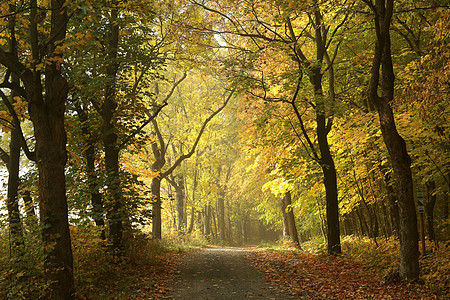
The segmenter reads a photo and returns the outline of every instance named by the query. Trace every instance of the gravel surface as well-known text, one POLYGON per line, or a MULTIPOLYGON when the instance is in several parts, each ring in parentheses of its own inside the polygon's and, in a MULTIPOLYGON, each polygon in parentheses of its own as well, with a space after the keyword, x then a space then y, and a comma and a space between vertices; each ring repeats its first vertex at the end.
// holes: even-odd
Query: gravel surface
POLYGON ((251 264, 245 257, 248 251, 244 248, 233 248, 209 248, 187 255, 181 262, 179 269, 179 279, 174 285, 172 294, 168 299, 208 299, 212 300, 231 299, 275 299, 279 300, 286 299, 295 299, 293 295, 288 295, 278 291, 262 278, 262 275, 251 264))

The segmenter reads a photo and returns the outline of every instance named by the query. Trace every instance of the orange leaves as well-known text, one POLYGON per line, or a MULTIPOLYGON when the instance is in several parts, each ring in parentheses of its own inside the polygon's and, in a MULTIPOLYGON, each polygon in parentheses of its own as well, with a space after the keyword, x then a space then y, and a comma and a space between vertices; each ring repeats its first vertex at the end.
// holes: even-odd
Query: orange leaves
POLYGON ((315 256, 309 254, 290 251, 269 252, 265 251, 252 251, 250 258, 257 268, 266 274, 266 279, 295 295, 306 295, 308 299, 410 299, 431 296, 428 292, 423 290, 423 287, 419 287, 411 284, 391 285, 383 285, 379 277, 381 272, 363 267, 355 262, 347 260, 343 257, 315 256))

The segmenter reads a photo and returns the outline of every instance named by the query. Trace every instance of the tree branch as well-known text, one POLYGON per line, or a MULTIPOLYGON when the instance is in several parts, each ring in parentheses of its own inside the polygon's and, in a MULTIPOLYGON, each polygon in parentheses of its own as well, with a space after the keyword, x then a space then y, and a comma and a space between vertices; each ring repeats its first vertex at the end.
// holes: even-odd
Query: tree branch
POLYGON ((232 90, 227 98, 221 107, 220 107, 209 116, 204 122, 191 149, 187 154, 181 155, 169 169, 161 174, 161 178, 165 178, 166 177, 173 172, 174 169, 178 167, 181 163, 183 161, 188 158, 189 158, 193 155, 202 135, 207 125, 217 114, 223 110, 233 95, 235 91, 236 90, 232 90))
POLYGON ((149 118, 134 131, 121 143, 120 147, 121 149, 135 136, 142 131, 145 126, 146 126, 155 119, 164 107, 168 105, 168 101, 172 95, 178 85, 187 77, 187 73, 183 73, 183 75, 172 87, 170 91, 166 96, 163 101, 163 104, 157 108, 157 110, 151 114, 148 110, 145 112, 149 118))
POLYGON ((20 140, 21 146, 28 159, 33 160, 31 161, 36 161, 36 157, 35 152, 30 151, 23 134, 23 132, 21 128, 21 124, 12 104, 9 100, 7 96, 0 90, 0 96, 7 107, 9 112, 13 118, 14 124, 17 129, 18 129, 20 137, 20 140))

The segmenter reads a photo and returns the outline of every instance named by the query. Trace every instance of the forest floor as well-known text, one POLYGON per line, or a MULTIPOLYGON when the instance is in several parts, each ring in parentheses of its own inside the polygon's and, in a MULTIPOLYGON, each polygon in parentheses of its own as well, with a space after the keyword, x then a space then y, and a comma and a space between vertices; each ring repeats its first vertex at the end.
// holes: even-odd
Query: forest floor
POLYGON ((425 285, 418 283, 405 283, 387 284, 382 281, 382 275, 375 270, 347 260, 341 257, 320 256, 308 254, 304 252, 288 250, 280 251, 268 251, 253 247, 247 248, 206 248, 188 253, 182 258, 172 264, 171 271, 166 274, 164 283, 159 284, 156 294, 146 296, 152 299, 288 299, 448 299, 446 295, 435 295, 425 285))
MULTIPOLYGON (((385 283, 382 279, 389 269, 381 265, 380 259, 366 248, 363 255, 348 254, 352 250, 346 249, 346 255, 332 256, 309 253, 286 247, 274 248, 238 247, 207 247, 188 250, 180 248, 174 251, 162 252, 149 263, 145 261, 129 262, 116 269, 117 273, 99 285, 86 292, 80 299, 216 299, 329 299, 450 299, 448 255, 449 251, 447 245, 421 259, 421 281, 413 283, 385 283), (373 263, 366 263, 371 259, 373 263)), ((396 265, 397 260, 383 253, 381 260, 390 261, 390 265, 396 265)), ((143 252, 148 252, 142 247, 143 252)))

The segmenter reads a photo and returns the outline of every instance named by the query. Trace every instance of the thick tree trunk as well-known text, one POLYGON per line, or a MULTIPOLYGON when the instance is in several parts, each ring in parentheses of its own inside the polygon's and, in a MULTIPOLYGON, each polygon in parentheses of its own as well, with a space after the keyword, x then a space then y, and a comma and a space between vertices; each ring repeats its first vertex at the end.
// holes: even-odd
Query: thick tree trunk
POLYGON ((394 171, 394 176, 398 201, 400 221, 400 275, 402 279, 415 280, 419 278, 419 261, 417 219, 414 202, 413 191, 413 185, 411 169, 411 159, 407 152, 406 145, 404 140, 397 131, 391 105, 394 98, 394 75, 391 52, 390 30, 390 26, 393 10, 393 0, 376 0, 375 6, 369 6, 374 11, 375 17, 375 25, 377 33, 377 38, 371 74, 369 96, 369 100, 376 108, 378 112, 383 139, 388 151, 394 171), (381 89, 382 93, 381 97, 377 94, 380 82, 380 67, 381 69, 381 89))
MULTIPOLYGON (((67 158, 66 147, 66 133, 64 127, 65 104, 68 90, 67 82, 61 74, 60 64, 55 63, 45 64, 45 73, 43 77, 40 71, 28 69, 18 61, 14 55, 7 54, 0 48, 0 61, 21 79, 27 95, 29 114, 34 127, 35 145, 35 154, 39 175, 39 189, 40 217, 42 228, 42 235, 44 254, 44 269, 45 279, 49 284, 46 299, 72 299, 74 291, 72 252, 68 220, 68 210, 65 185, 65 174, 64 169, 67 158), (41 84, 44 79, 46 84, 41 84)), ((34 59, 39 60, 41 51, 45 51, 45 60, 50 61, 62 61, 61 54, 55 52, 57 42, 64 41, 68 19, 64 0, 51 0, 51 19, 50 33, 46 41, 46 47, 40 47, 36 20, 37 8, 37 1, 33 0, 30 4, 30 21, 29 28, 30 32, 31 52, 34 59)))
POLYGON ((52 96, 59 95, 65 95, 66 84, 64 79, 54 80, 53 91, 47 92, 47 101, 53 103, 49 105, 44 104, 32 106, 30 115, 33 122, 36 141, 36 155, 39 173, 40 218, 42 226, 45 256, 44 267, 46 271, 46 279, 51 282, 49 299, 70 299, 74 291, 71 243, 68 222, 68 211, 65 187, 65 174, 64 169, 66 161, 66 138, 64 128, 64 104, 63 99, 48 99, 52 96))
POLYGON ((327 138, 325 116, 317 112, 316 120, 317 124, 317 134, 320 152, 321 152, 321 163, 326 196, 326 209, 327 231, 328 253, 333 254, 341 253, 340 237, 339 218, 338 193, 337 186, 337 178, 335 165, 330 150, 327 138))
MULTIPOLYGON (((60 69, 56 64, 50 64, 45 67, 45 93, 43 93, 40 78, 35 78, 35 88, 30 96, 31 102, 29 106, 30 117, 33 123, 36 142, 35 148, 39 177, 40 218, 41 222, 45 257, 44 263, 45 277, 50 282, 48 299, 71 299, 74 292, 72 251, 68 220, 68 210, 65 185, 65 164, 67 160, 66 145, 66 135, 64 124, 65 103, 68 91, 68 84, 61 74, 60 69), (45 100, 41 97, 45 94, 45 100)), ((50 41, 54 42, 64 40, 66 30, 67 18, 63 1, 52 0, 51 25, 50 41)), ((56 46, 52 42, 48 48, 49 57, 57 56, 54 52, 56 46)))
POLYGON ((417 220, 413 197, 413 189, 412 176, 410 167, 411 161, 406 149, 406 145, 404 141, 396 131, 393 119, 393 115, 389 103, 386 103, 380 114, 380 121, 387 119, 391 119, 390 123, 381 125, 384 139, 389 151, 394 169, 394 176, 396 181, 400 222, 400 246, 401 254, 400 271, 401 277, 412 280, 417 279, 419 275, 418 252, 418 241, 417 220), (390 110, 390 114, 385 112, 390 110))
POLYGON ((123 221, 126 216, 123 210, 123 198, 121 186, 122 186, 119 174, 119 152, 118 137, 116 133, 114 114, 117 108, 116 95, 116 79, 118 68, 117 56, 119 41, 119 27, 117 23, 118 15, 117 9, 111 10, 110 25, 109 23, 110 30, 108 56, 109 61, 106 72, 107 77, 107 82, 105 88, 105 97, 101 113, 103 122, 102 137, 105 155, 105 165, 107 180, 107 187, 106 198, 104 204, 106 209, 109 226, 109 237, 111 241, 112 248, 116 251, 120 252, 123 247, 122 243, 123 231, 123 221))

